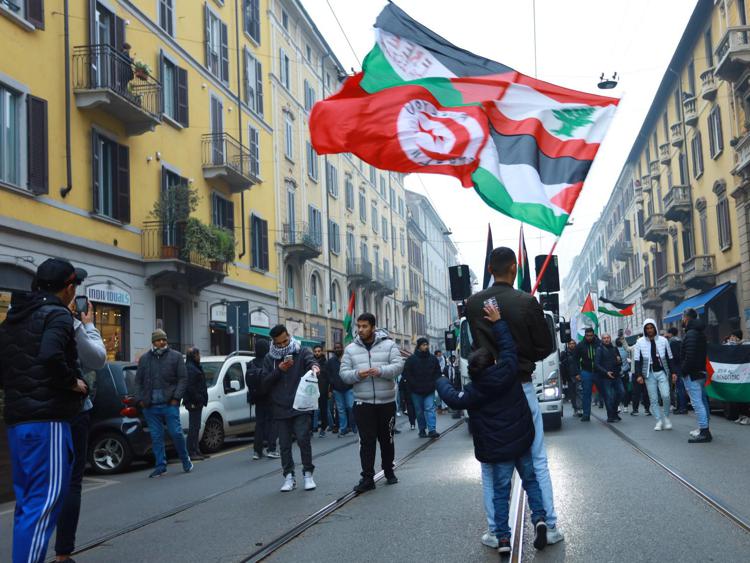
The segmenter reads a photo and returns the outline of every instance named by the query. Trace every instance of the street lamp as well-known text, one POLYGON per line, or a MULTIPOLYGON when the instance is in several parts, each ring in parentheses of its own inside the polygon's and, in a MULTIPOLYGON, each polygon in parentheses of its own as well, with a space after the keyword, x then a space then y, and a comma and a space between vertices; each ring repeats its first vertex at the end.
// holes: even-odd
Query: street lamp
POLYGON ((615 88, 618 84, 617 72, 614 72, 611 78, 605 79, 604 73, 601 74, 597 88, 607 90, 615 88))

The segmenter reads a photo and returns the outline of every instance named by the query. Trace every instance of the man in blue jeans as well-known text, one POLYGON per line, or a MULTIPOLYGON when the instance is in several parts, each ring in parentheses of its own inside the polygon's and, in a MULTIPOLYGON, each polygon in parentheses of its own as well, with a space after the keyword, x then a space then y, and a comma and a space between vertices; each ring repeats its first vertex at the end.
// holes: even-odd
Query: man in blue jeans
POLYGON ((357 433, 357 429, 353 414, 354 398, 352 385, 345 383, 340 376, 341 359, 344 351, 342 343, 336 343, 334 346, 334 356, 328 359, 326 364, 330 382, 332 388, 338 414, 339 426, 339 437, 344 437, 350 432, 357 433))
POLYGON ((422 337, 417 340, 417 344, 414 354, 405 361, 402 377, 407 381, 409 386, 418 424, 420 437, 438 438, 439 434, 436 429, 435 381, 441 376, 440 364, 437 358, 429 352, 429 343, 426 338, 422 337))
POLYGON ((703 399, 704 388, 707 375, 706 370, 707 344, 704 332, 705 325, 698 317, 696 310, 688 307, 683 313, 682 324, 686 331, 681 347, 680 366, 686 389, 691 401, 698 423, 698 434, 692 433, 688 443, 707 443, 712 441, 712 436, 709 429, 709 422, 708 411, 703 399))
POLYGON ((136 375, 136 401, 143 410, 150 432, 153 450, 156 460, 156 466, 149 478, 159 477, 166 473, 167 467, 164 439, 164 427, 165 423, 182 462, 184 473, 192 471, 193 465, 188 455, 185 439, 180 422, 179 407, 187 385, 186 367, 181 353, 169 348, 166 333, 158 328, 152 334, 152 348, 139 359, 136 375))
MULTIPOLYGON (((583 415, 580 420, 584 422, 590 421, 591 401, 593 384, 596 382, 595 358, 597 349, 599 345, 599 340, 596 336, 593 329, 589 327, 585 329, 584 338, 576 347, 575 355, 580 365, 580 373, 578 377, 582 384, 582 405, 583 415)), ((606 397, 600 383, 597 387, 600 393, 606 402, 606 397)))

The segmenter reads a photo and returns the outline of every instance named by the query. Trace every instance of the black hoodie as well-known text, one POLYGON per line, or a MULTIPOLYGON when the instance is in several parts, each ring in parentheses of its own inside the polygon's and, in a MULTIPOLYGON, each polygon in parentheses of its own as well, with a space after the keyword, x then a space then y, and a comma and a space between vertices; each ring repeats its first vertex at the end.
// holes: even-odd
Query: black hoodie
POLYGON ((14 301, 5 321, 0 326, 0 385, 5 391, 4 420, 9 425, 28 422, 65 421, 72 419, 80 410, 84 395, 73 390, 79 374, 72 314, 55 295, 42 292, 33 292, 14 296, 14 301))
POLYGON ((402 378, 405 379, 411 392, 418 395, 428 395, 436 391, 435 382, 441 375, 440 365, 438 359, 428 351, 422 352, 417 349, 414 354, 407 359, 404 366, 402 378))
POLYGON ((687 322, 686 332, 680 350, 680 365, 683 376, 690 376, 691 380, 696 380, 706 378, 706 372, 707 343, 704 331, 705 326, 702 320, 698 319, 692 319, 687 322))
POLYGON ((247 365, 246 372, 246 383, 248 391, 247 399, 249 404, 267 403, 271 404, 267 393, 263 393, 262 384, 262 372, 264 359, 269 350, 269 341, 265 339, 257 339, 255 347, 255 358, 247 365))

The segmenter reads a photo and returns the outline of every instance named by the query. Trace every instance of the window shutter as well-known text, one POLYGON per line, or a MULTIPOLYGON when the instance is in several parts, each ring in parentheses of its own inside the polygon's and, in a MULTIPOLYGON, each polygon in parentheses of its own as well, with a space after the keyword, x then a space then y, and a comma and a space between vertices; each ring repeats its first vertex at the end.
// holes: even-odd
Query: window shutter
POLYGON ((226 226, 234 236, 234 203, 230 201, 225 201, 227 214, 227 221, 226 226))
POLYGON ((115 51, 118 55, 122 53, 122 47, 125 42, 126 30, 125 20, 115 15, 115 23, 114 46, 115 51))
POLYGON ((205 65, 210 71, 210 41, 211 37, 210 32, 210 13, 209 8, 207 2, 204 5, 204 22, 205 44, 205 65))
POLYGON ((716 121, 717 143, 718 152, 722 151, 724 147, 723 138, 723 134, 721 120, 720 107, 716 105, 716 113, 715 117, 716 121))
POLYGON ((47 119, 47 101, 30 95, 27 98, 28 162, 28 187, 34 194, 49 194, 48 175, 48 142, 47 119))
POLYGON ((246 104, 250 105, 250 96, 251 90, 249 82, 249 78, 248 49, 245 47, 242 54, 243 64, 243 74, 244 78, 243 91, 243 97, 246 104))
POLYGON ((99 164, 101 156, 99 152, 100 148, 99 137, 96 131, 92 130, 92 185, 93 205, 93 209, 96 213, 100 212, 99 191, 100 188, 98 170, 99 172, 99 164))
POLYGON ((38 29, 44 29, 44 0, 26 0, 26 18, 28 22, 33 24, 38 29))
POLYGON ((179 123, 185 127, 189 127, 188 84, 188 75, 187 70, 179 67, 175 67, 177 86, 177 119, 179 123))
POLYGON ((229 70, 228 47, 228 29, 226 24, 221 23, 221 80, 225 82, 229 82, 229 70))
POLYGON ((115 218, 124 223, 130 223, 130 196, 129 161, 129 147, 122 145, 117 145, 117 165, 116 178, 115 201, 115 218))
POLYGON ((256 92, 255 90, 256 98, 256 105, 255 109, 258 114, 262 116, 264 114, 263 109, 263 85, 262 64, 258 61, 255 62, 256 68, 256 92))
POLYGON ((268 221, 264 220, 260 220, 261 232, 261 269, 268 271, 269 269, 269 255, 268 232, 268 221))

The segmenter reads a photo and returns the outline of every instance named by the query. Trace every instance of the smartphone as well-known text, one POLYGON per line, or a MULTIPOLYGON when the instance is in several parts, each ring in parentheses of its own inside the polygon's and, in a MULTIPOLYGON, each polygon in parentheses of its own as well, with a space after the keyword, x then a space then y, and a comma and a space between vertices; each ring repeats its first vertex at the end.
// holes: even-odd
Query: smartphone
POLYGON ((490 297, 489 299, 485 299, 483 303, 485 307, 489 305, 491 305, 498 309, 499 309, 499 307, 495 297, 490 297))
POLYGON ((284 357, 284 362, 294 361, 293 360, 293 356, 291 355, 287 355, 285 356, 284 357))
POLYGON ((85 296, 76 296, 74 302, 77 315, 80 319, 81 313, 87 313, 89 306, 89 299, 85 296))

